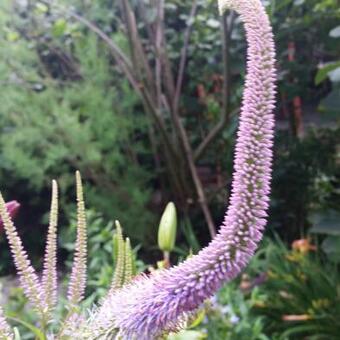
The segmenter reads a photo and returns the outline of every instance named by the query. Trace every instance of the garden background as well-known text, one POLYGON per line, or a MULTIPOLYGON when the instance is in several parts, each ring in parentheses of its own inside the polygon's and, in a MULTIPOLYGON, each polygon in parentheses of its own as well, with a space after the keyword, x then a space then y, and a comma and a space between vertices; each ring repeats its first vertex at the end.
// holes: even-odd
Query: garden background
MULTIPOLYGON (((50 202, 51 180, 57 178, 60 188, 60 217, 58 262, 61 280, 68 273, 75 236, 75 195, 74 172, 79 169, 84 180, 89 232, 89 283, 87 303, 98 300, 110 283, 115 263, 114 220, 120 221, 133 246, 138 271, 148 270, 164 257, 157 244, 157 229, 162 212, 170 200, 177 206, 178 222, 176 244, 169 259, 174 264, 207 245, 222 220, 230 190, 234 145, 245 72, 245 42, 242 24, 233 11, 218 17, 216 1, 138 0, 56 1, 3 0, 0 5, 0 185, 6 200, 17 200, 21 205, 15 221, 35 268, 41 269, 50 202)), ((340 119, 340 8, 337 0, 264 0, 276 38, 278 78, 274 169, 268 228, 261 248, 243 276, 225 287, 204 309, 183 339, 339 339, 340 335, 340 119)), ((33 323, 35 318, 25 309, 26 301, 20 289, 10 284, 16 277, 5 234, 0 230, 0 272, 3 288, 2 298, 7 313, 33 323)))

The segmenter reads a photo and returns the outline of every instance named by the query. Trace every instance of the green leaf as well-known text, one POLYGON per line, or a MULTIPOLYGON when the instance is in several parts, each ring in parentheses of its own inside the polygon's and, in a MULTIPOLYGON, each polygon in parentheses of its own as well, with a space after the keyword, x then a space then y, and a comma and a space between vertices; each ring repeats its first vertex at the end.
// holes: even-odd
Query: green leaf
MULTIPOLYGON (((46 340, 46 338, 42 331, 40 329, 29 323, 20 319, 12 317, 9 317, 7 318, 18 323, 22 325, 28 329, 35 335, 37 340, 46 340)), ((20 340, 20 337, 19 338, 20 340)))
POLYGON ((45 14, 48 10, 48 6, 42 3, 43 2, 38 2, 36 3, 36 7, 35 9, 38 14, 45 14))
POLYGON ((55 21, 52 27, 52 33, 55 37, 59 37, 63 35, 64 35, 65 32, 67 27, 67 23, 66 20, 61 18, 55 21))
POLYGON ((220 27, 220 22, 218 20, 210 18, 210 19, 207 20, 206 25, 207 26, 211 28, 215 29, 219 27, 220 27))
POLYGON ((319 69, 315 77, 315 85, 319 85, 322 82, 328 77, 329 72, 330 72, 340 67, 340 61, 336 61, 338 62, 334 62, 326 64, 325 66, 319 69))
POLYGON ((19 331, 17 327, 14 327, 13 332, 14 330, 14 340, 21 340, 21 337, 19 331))
POLYGON ((307 324, 305 325, 299 325, 291 327, 280 336, 283 337, 289 337, 289 338, 293 335, 299 334, 307 332, 312 332, 316 335, 320 328, 320 327, 317 323, 316 325, 312 324, 307 324))
POLYGON ((335 38, 336 38, 340 37, 340 26, 338 26, 334 28, 329 32, 329 36, 335 38))
POLYGON ((322 246, 323 251, 324 251, 331 260, 337 263, 339 263, 340 261, 340 236, 329 236, 323 241, 322 246))
MULTIPOLYGON (((193 253, 197 253, 201 248, 201 246, 196 236, 191 222, 189 218, 186 218, 183 220, 182 229, 187 242, 193 253)), ((187 254, 182 254, 185 255, 187 254)))
POLYGON ((167 338, 167 340, 199 340, 206 339, 207 337, 207 335, 201 332, 197 331, 190 331, 184 330, 176 334, 170 334, 167 338))
POLYGON ((340 66, 336 68, 328 73, 329 79, 330 79, 332 83, 336 83, 340 82, 340 66))
POLYGON ((310 217, 311 223, 312 221, 313 227, 309 230, 311 233, 324 234, 329 235, 340 236, 340 213, 334 210, 330 210, 325 213, 319 214, 321 213, 316 213, 311 215, 310 217))
POLYGON ((204 319, 206 314, 204 309, 202 309, 197 312, 199 313, 197 313, 195 318, 191 323, 188 328, 194 328, 200 325, 204 319))
POLYGON ((9 42, 15 42, 19 40, 20 36, 17 32, 13 31, 9 31, 8 33, 7 31, 6 37, 9 42))
POLYGON ((339 113, 340 103, 340 88, 335 88, 321 101, 319 106, 318 109, 323 112, 336 113, 334 114, 339 113))
POLYGON ((275 11, 277 12, 283 9, 291 4, 292 0, 281 0, 279 1, 273 1, 273 2, 275 5, 275 11))

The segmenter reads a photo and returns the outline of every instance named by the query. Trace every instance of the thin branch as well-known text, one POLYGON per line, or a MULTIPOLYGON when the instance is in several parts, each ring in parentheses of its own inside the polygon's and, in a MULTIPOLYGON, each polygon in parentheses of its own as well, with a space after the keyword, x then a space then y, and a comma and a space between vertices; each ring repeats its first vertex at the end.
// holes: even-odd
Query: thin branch
POLYGON ((70 10, 69 15, 83 24, 104 41, 107 45, 111 51, 119 67, 123 71, 133 88, 140 94, 140 85, 138 81, 133 73, 131 61, 129 59, 120 49, 109 36, 94 24, 85 18, 70 10))
MULTIPOLYGON (((122 0, 122 6, 124 14, 126 18, 127 26, 130 42, 131 49, 133 53, 136 53, 134 61, 136 72, 140 69, 137 64, 141 61, 147 75, 146 80, 142 75, 140 76, 141 82, 145 82, 145 86, 141 87, 141 91, 143 95, 143 101, 144 105, 155 119, 163 139, 165 147, 164 154, 168 167, 174 178, 179 177, 178 179, 183 183, 183 177, 179 174, 178 167, 179 161, 178 154, 173 143, 171 143, 170 137, 166 129, 165 123, 161 116, 162 102, 161 79, 162 54, 161 52, 162 41, 164 37, 162 35, 162 20, 159 20, 158 25, 159 34, 156 43, 157 58, 159 58, 156 73, 158 72, 158 79, 156 75, 156 80, 152 79, 149 71, 149 67, 140 40, 135 23, 135 16, 127 0, 122 0), (159 96, 158 100, 155 100, 153 96, 155 88, 159 96)), ((158 16, 163 17, 163 5, 161 1, 158 5, 158 16)))
MULTIPOLYGON (((158 95, 157 99, 160 109, 162 106, 164 110, 172 115, 172 109, 173 99, 175 95, 175 89, 174 78, 170 61, 167 53, 166 42, 166 37, 164 27, 164 0, 156 0, 153 5, 157 13, 157 19, 155 25, 155 31, 154 35, 149 37, 149 39, 155 50, 156 83, 158 95)), ((173 128, 172 131, 172 137, 174 142, 179 141, 177 128, 173 128)), ((171 123, 174 123, 172 118, 171 123)))
POLYGON ((189 140, 187 133, 180 119, 178 110, 179 108, 179 100, 182 87, 184 72, 187 56, 187 51, 190 39, 190 36, 193 20, 196 14, 197 8, 197 2, 194 0, 189 17, 188 27, 187 28, 184 35, 184 44, 182 49, 179 69, 179 73, 176 88, 175 96, 171 112, 171 116, 179 135, 180 140, 183 146, 185 158, 188 164, 195 187, 199 202, 209 229, 210 234, 212 238, 216 235, 216 232, 213 220, 207 202, 203 186, 199 177, 193 156, 193 152, 189 140))
POLYGON ((179 119, 178 115, 174 116, 176 126, 179 131, 179 135, 184 148, 185 155, 191 174, 195 187, 198 198, 198 201, 200 205, 207 223, 211 237, 213 238, 216 234, 215 226, 208 206, 205 194, 202 183, 199 177, 197 169, 194 161, 192 149, 186 132, 182 124, 179 119))
POLYGON ((162 53, 163 55, 162 49, 162 45, 163 41, 162 36, 162 27, 164 19, 164 0, 159 0, 158 2, 157 9, 157 13, 156 32, 155 39, 156 61, 156 71, 155 69, 156 85, 157 98, 158 108, 160 109, 162 105, 162 53))
MULTIPOLYGON (((227 15, 225 12, 220 19, 221 23, 222 48, 223 64, 223 80, 222 103, 222 117, 225 117, 226 122, 228 120, 230 103, 230 89, 231 83, 230 70, 229 49, 231 34, 231 30, 232 26, 228 27, 227 19, 227 15)), ((231 25, 233 25, 234 17, 233 12, 230 14, 231 20, 231 25)))
MULTIPOLYGON (((172 69, 172 67, 168 54, 164 52, 167 51, 167 45, 165 32, 164 28, 164 24, 163 23, 160 27, 160 31, 163 43, 162 48, 160 51, 160 57, 162 62, 163 70, 163 75, 162 73, 163 80, 164 90, 166 94, 168 101, 172 106, 172 102, 175 95, 175 84, 174 77, 172 69)), ((162 19, 164 23, 164 0, 163 2, 163 14, 162 12, 163 17, 162 19)), ((157 3, 158 0, 154 2, 158 4, 157 3)))
POLYGON ((173 111, 178 114, 179 101, 181 93, 184 75, 184 72, 187 59, 187 54, 190 38, 192 28, 198 5, 196 0, 193 0, 193 1, 188 21, 186 30, 184 34, 184 41, 183 46, 181 52, 180 62, 179 65, 179 70, 176 85, 175 94, 173 102, 173 111))
POLYGON ((174 148, 174 147, 171 142, 169 135, 168 135, 164 121, 161 116, 159 110, 154 106, 153 101, 147 90, 143 86, 141 89, 143 103, 145 107, 151 114, 154 118, 162 136, 165 144, 168 149, 169 149, 171 156, 175 162, 177 157, 177 153, 174 148))
POLYGON ((224 115, 222 117, 218 123, 211 129, 209 133, 196 149, 194 153, 194 157, 195 161, 199 160, 207 149, 210 144, 215 140, 218 135, 225 127, 228 121, 229 117, 234 115, 238 113, 239 112, 239 108, 238 108, 234 110, 229 114, 228 112, 228 116, 224 115))
POLYGON ((123 14, 125 17, 126 24, 130 45, 131 53, 133 57, 133 63, 137 70, 140 70, 140 79, 146 79, 146 85, 148 86, 150 94, 154 94, 155 88, 151 69, 149 64, 138 33, 136 22, 136 18, 134 13, 128 1, 129 0, 122 0, 122 4, 123 14))
POLYGON ((145 25, 145 27, 147 34, 149 40, 152 41, 154 40, 154 34, 155 36, 154 30, 152 24, 147 19, 148 15, 147 14, 147 10, 145 6, 145 2, 143 1, 138 1, 137 5, 138 7, 138 13, 142 20, 145 25))
POLYGON ((70 15, 83 24, 96 34, 105 42, 112 52, 118 65, 124 73, 129 81, 131 85, 142 98, 143 104, 147 110, 155 120, 156 123, 160 131, 164 141, 166 145, 169 149, 173 157, 176 153, 171 143, 170 139, 166 130, 165 124, 160 115, 158 110, 154 106, 152 97, 149 93, 145 86, 142 85, 135 77, 133 73, 131 63, 120 49, 116 45, 109 36, 94 24, 85 18, 73 12, 70 12, 70 15))
MULTIPOLYGON (((174 78, 171 66, 171 63, 167 54, 163 53, 163 57, 164 71, 163 73, 164 83, 166 94, 168 98, 168 101, 172 101, 175 95, 175 85, 174 78)), ((164 48, 166 51, 166 47, 164 43, 164 48)))
MULTIPOLYGON (((147 23, 147 19, 145 5, 142 1, 139 5, 140 14, 142 18, 145 22, 148 39, 150 43, 153 47, 155 52, 156 68, 155 72, 156 76, 156 80, 157 99, 158 105, 159 103, 159 84, 162 83, 163 90, 165 93, 167 98, 164 101, 164 94, 162 94, 162 104, 171 102, 171 106, 174 96, 175 92, 175 88, 173 76, 171 67, 171 63, 168 56, 168 55, 163 52, 167 50, 166 45, 166 41, 164 29, 164 0, 155 0, 152 4, 156 9, 157 15, 157 19, 154 25, 154 27, 147 23)), ((167 109, 170 105, 166 105, 165 111, 171 112, 167 109)))
POLYGON ((230 22, 228 26, 227 21, 227 14, 225 13, 221 18, 222 47, 223 53, 223 80, 222 103, 222 112, 220 121, 210 131, 194 152, 194 158, 196 161, 201 158, 204 153, 208 147, 215 139, 224 128, 232 115, 239 111, 237 109, 230 113, 230 88, 231 84, 230 75, 229 47, 231 36, 232 31, 234 23, 236 17, 234 12, 230 12, 230 22))
MULTIPOLYGON (((150 88, 154 82, 143 85, 139 80, 138 73, 137 78, 132 69, 138 71, 138 65, 131 65, 131 63, 108 36, 95 25, 79 15, 72 12, 71 15, 86 26, 100 37, 110 48, 118 64, 126 75, 134 89, 141 95, 144 107, 154 118, 162 136, 167 152, 164 154, 169 158, 167 162, 175 176, 176 170, 174 167, 178 166, 178 155, 171 142, 164 122, 160 114, 160 110, 154 104, 153 96, 150 92, 150 88)), ((194 162, 193 153, 186 131, 183 126, 178 114, 178 104, 183 81, 184 70, 187 57, 187 50, 190 37, 192 22, 196 12, 197 8, 196 0, 194 0, 187 29, 185 35, 180 64, 180 71, 176 86, 177 100, 175 97, 175 109, 170 110, 173 122, 177 129, 184 149, 185 158, 188 164, 195 186, 199 203, 203 212, 208 225, 211 236, 215 235, 215 228, 207 202, 201 181, 194 162)), ((136 31, 136 27, 133 14, 126 0, 122 0, 125 10, 130 32, 130 41, 131 47, 137 47, 142 54, 140 57, 145 57, 136 31)), ((168 69, 171 65, 167 63, 168 69)), ((145 58, 143 62, 145 66, 145 58)))

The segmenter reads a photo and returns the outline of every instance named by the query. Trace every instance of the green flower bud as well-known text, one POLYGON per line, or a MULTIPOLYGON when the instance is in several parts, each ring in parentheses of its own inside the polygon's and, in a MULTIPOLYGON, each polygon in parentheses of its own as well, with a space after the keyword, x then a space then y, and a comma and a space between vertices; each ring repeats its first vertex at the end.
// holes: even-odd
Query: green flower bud
POLYGON ((158 245, 161 250, 165 252, 171 252, 173 249, 175 244, 177 227, 177 216, 175 204, 173 202, 169 202, 166 207, 160 221, 158 233, 158 245))

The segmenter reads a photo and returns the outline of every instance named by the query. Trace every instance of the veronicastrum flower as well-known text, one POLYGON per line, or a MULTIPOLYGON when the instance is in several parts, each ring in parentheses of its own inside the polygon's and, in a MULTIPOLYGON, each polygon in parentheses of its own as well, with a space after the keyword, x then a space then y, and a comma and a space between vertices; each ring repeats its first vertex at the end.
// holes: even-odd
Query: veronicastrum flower
POLYGON ((238 12, 244 23, 248 45, 247 58, 247 73, 237 138, 232 194, 230 200, 230 204, 218 234, 205 249, 176 267, 158 272, 149 277, 142 275, 119 290, 109 293, 100 306, 93 314, 87 328, 90 338, 112 339, 118 332, 118 338, 127 339, 153 339, 181 326, 184 317, 199 306, 205 299, 210 297, 226 282, 238 275, 253 255, 262 236, 266 221, 269 198, 271 173, 274 119, 273 115, 275 90, 275 55, 272 31, 269 21, 260 0, 219 0, 219 7, 221 12, 229 8, 238 12))
MULTIPOLYGON (((31 264, 25 251, 21 240, 11 219, 11 213, 13 209, 18 207, 18 203, 5 203, 0 192, 0 214, 18 273, 23 290, 33 308, 37 313, 39 317, 38 325, 43 333, 47 331, 49 323, 53 320, 52 313, 57 301, 57 237, 56 233, 58 216, 58 192, 57 181, 52 181, 52 196, 50 220, 48 231, 46 248, 44 260, 44 267, 41 280, 39 280, 38 276, 31 264)), ((82 185, 80 173, 76 172, 77 196, 77 235, 75 255, 68 292, 68 312, 65 318, 61 323, 61 327, 56 338, 51 334, 46 335, 48 339, 81 339, 82 335, 75 336, 78 326, 86 321, 83 315, 81 315, 79 305, 84 295, 86 280, 86 225, 85 210, 82 185)), ((0 339, 8 340, 19 339, 18 330, 14 328, 14 335, 5 319, 2 309, 0 307, 0 339)))
MULTIPOLYGON (((238 12, 244 23, 248 45, 247 74, 237 138, 232 193, 229 206, 223 223, 218 234, 207 247, 178 266, 168 270, 157 271, 149 277, 142 275, 130 281, 133 270, 132 263, 133 257, 128 239, 125 244, 120 234, 120 265, 118 269, 119 286, 113 281, 113 287, 98 309, 92 311, 90 320, 86 320, 80 313, 79 304, 84 295, 86 276, 86 225, 84 201, 80 173, 76 173, 78 209, 76 251, 68 292, 68 312, 56 339, 139 339, 154 339, 183 327, 187 316, 198 307, 206 298, 210 297, 226 282, 240 273, 254 253, 261 238, 266 222, 266 211, 268 207, 270 186, 274 121, 273 116, 275 89, 274 47, 271 26, 260 0, 219 0, 220 12, 230 8, 238 12), (121 287, 124 282, 129 283, 121 287)), ((43 279, 40 281, 25 253, 21 240, 11 220, 11 216, 17 207, 14 203, 6 205, 0 193, 0 214, 24 291, 40 318, 43 330, 50 320, 50 314, 56 301, 56 238, 57 216, 57 186, 53 181, 51 215, 44 266, 43 279)), ((0 338, 12 339, 13 335, 0 310, 0 338)))

